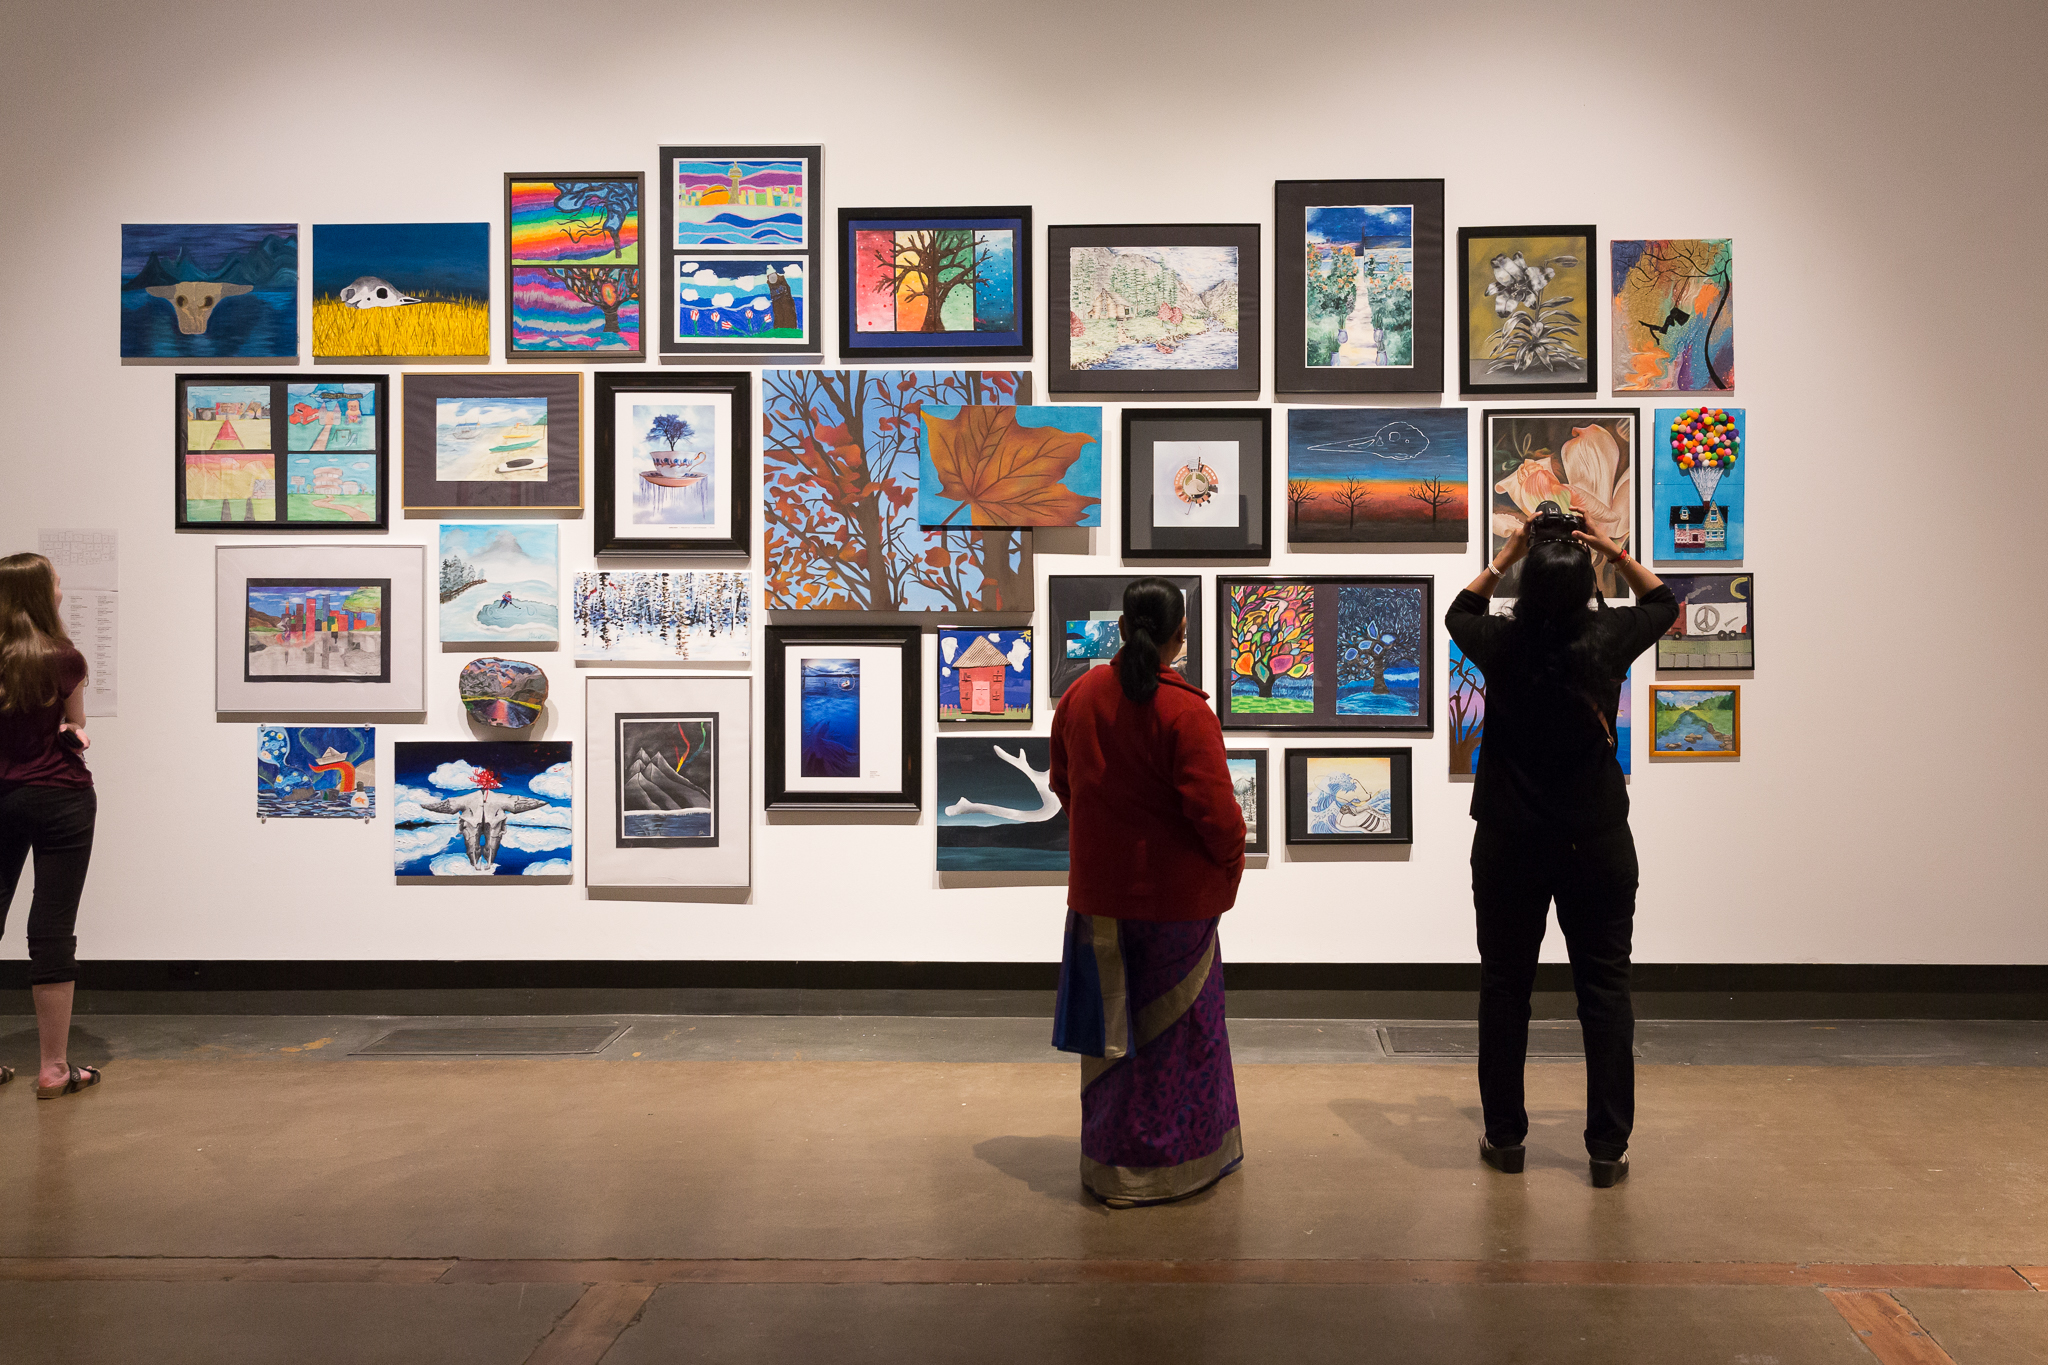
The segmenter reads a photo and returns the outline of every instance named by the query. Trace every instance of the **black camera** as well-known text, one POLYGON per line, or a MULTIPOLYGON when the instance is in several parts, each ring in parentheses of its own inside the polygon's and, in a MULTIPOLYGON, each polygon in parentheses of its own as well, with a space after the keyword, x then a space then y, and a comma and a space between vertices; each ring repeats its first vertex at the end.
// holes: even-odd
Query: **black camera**
POLYGON ((1539 504, 1527 525, 1529 541, 1532 545, 1552 541, 1573 543, 1573 533, 1587 530, 1587 523, 1584 515, 1564 512, 1554 501, 1546 500, 1539 504))

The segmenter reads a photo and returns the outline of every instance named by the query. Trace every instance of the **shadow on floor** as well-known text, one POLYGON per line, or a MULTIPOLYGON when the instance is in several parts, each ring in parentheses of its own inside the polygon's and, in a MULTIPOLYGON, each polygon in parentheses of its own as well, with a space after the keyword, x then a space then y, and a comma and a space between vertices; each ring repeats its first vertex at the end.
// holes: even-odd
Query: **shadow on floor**
MULTIPOLYGON (((33 1072, 39 1063, 40 1051, 38 1036, 34 1026, 0 1035, 0 1062, 33 1072)), ((76 1065, 104 1066, 113 1056, 109 1042, 102 1036, 74 1023, 67 1044, 67 1060, 76 1065)))
POLYGON ((1073 1204, 1103 1213, 1108 1211, 1084 1191, 1079 1176, 1079 1143, 1075 1135, 1039 1136, 1009 1136, 992 1137, 974 1145, 975 1156, 1005 1175, 1025 1183, 1032 1191, 1064 1204, 1073 1204))

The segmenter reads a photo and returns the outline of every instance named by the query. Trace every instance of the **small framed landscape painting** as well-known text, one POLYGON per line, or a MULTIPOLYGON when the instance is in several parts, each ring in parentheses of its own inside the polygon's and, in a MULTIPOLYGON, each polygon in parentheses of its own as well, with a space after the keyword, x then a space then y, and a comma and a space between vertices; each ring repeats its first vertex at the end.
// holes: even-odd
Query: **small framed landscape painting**
POLYGON ((1407 748, 1355 749, 1289 747, 1285 752, 1288 801, 1286 842, 1292 845, 1333 844, 1412 844, 1412 751, 1407 748))
POLYGON ((796 361, 820 359, 822 351, 816 264, 821 245, 822 155, 818 145, 760 146, 663 146, 661 150, 662 243, 660 352, 677 359, 755 355, 796 361))
POLYGON ((1741 753, 1741 685, 1731 684, 1720 686, 1686 687, 1652 686, 1651 691, 1652 709, 1651 756, 1673 758, 1716 757, 1739 757, 1741 753))
MULTIPOLYGON (((1126 587, 1144 575, 1048 576, 1048 638, 1054 651, 1046 666, 1049 701, 1056 703, 1069 687, 1091 669, 1106 666, 1122 646, 1118 624, 1126 587)), ((1198 576, 1160 576, 1181 591, 1185 601, 1186 636, 1182 656, 1169 664, 1198 689, 1204 676, 1202 579, 1198 576)))
POLYGON ((1591 287, 1597 233, 1592 225, 1461 228, 1458 235, 1459 283, 1459 388, 1466 394, 1494 394, 1506 397, 1598 393, 1592 358, 1597 354, 1598 311, 1594 308, 1591 287))
POLYGON ((605 888, 740 888, 751 882, 751 678, 741 677, 591 677, 586 684, 585 884, 605 888))
POLYGON ((439 638, 443 644, 492 645, 559 641, 559 526, 549 521, 492 524, 443 524, 440 528, 438 579, 439 638))
POLYGON ((1416 180, 1281 181, 1276 183, 1276 256, 1275 389, 1278 393, 1382 392, 1438 393, 1443 392, 1444 181, 1416 180))
POLYGON ((1745 414, 1743 409, 1655 409, 1651 458, 1653 462, 1653 534, 1656 562, 1742 560, 1745 552, 1745 414))
POLYGON ((644 371, 599 372, 592 377, 595 419, 593 548, 596 556, 730 557, 748 555, 752 541, 751 376, 743 371, 666 374, 644 371))
POLYGON ((1258 393, 1261 387, 1259 224, 1174 224, 1170 225, 1055 226, 1048 231, 1048 387, 1052 393, 1258 393))
POLYGON ((1262 748, 1226 749, 1226 760, 1235 795, 1246 825, 1245 853, 1249 856, 1267 855, 1270 851, 1270 832, 1268 816, 1268 750, 1262 748))
POLYGON ((1289 544, 1352 544, 1410 542, 1464 542, 1469 538, 1467 414, 1460 408, 1292 408, 1287 413, 1288 464, 1285 486, 1289 544))
POLYGON ((506 177, 506 359, 641 359, 644 355, 643 235, 644 177, 640 172, 508 173, 506 177))
POLYGON ((334 715, 424 712, 424 654, 425 550, 415 544, 216 546, 215 706, 218 712, 315 713, 334 715))
POLYGON ((1032 627, 1012 629, 941 626, 937 628, 938 666, 938 718, 939 722, 1032 721, 1033 715, 1034 648, 1032 627))
MULTIPOLYGON (((1582 514, 1590 527, 1633 555, 1640 556, 1635 470, 1641 411, 1631 408, 1563 409, 1486 409, 1482 416, 1488 482, 1491 487, 1489 557, 1496 556, 1517 528, 1527 523, 1544 501, 1555 502, 1562 511, 1582 514)), ((1604 596, 1627 596, 1630 590, 1613 565, 1602 562, 1596 567, 1596 586, 1604 596)), ((1519 595, 1519 562, 1496 584, 1499 599, 1519 595)))
POLYGON ((1434 664, 1433 577, 1421 576, 1218 578, 1216 591, 1221 664, 1217 690, 1218 716, 1224 729, 1429 730, 1433 724, 1434 664))
POLYGON ((293 223, 156 224, 121 224, 120 353, 123 358, 207 360, 298 360, 299 224, 293 223))
POLYGON ((926 405, 921 410, 919 522, 926 529, 980 527, 1099 526, 1102 482, 1102 410, 1100 406, 926 405))
POLYGON ((573 745, 566 741, 400 741, 394 745, 394 872, 401 879, 523 876, 567 879, 573 871, 573 745))
POLYGON ((916 627, 769 626, 765 636, 765 810, 917 811, 922 803, 921 657, 923 633, 916 627))
POLYGON ((324 530, 383 530, 388 528, 389 387, 386 375, 179 374, 175 384, 175 527, 213 532, 313 528, 324 530))
POLYGON ((260 819, 333 818, 371 820, 376 814, 376 734, 374 726, 262 725, 257 729, 257 813, 260 819))
POLYGON ((1263 558, 1270 557, 1271 409, 1148 409, 1125 407, 1122 414, 1123 485, 1122 489, 1123 553, 1126 558, 1263 558))
POLYGON ((403 374, 401 400, 404 417, 404 504, 407 510, 481 510, 485 509, 580 510, 582 503, 581 460, 581 372, 528 370, 519 372, 418 372, 403 374))
POLYGON ((580 662, 668 662, 737 661, 751 658, 751 572, 596 571, 576 573, 572 593, 575 658, 580 662))
POLYGON ((906 358, 1023 359, 1032 356, 1032 219, 1028 206, 840 209, 839 213, 840 351, 843 359, 901 360, 906 358))
POLYGON ((941 736, 937 739, 937 870, 974 872, 1067 871, 1069 864, 1069 818, 1050 785, 1050 738, 1038 736, 941 736))
POLYGON ((1732 307, 1732 239, 1649 239, 1611 242, 1613 387, 1613 392, 1724 392, 1735 387, 1734 318, 1732 307))
POLYGON ((1679 614, 1657 645, 1656 666, 1664 670, 1746 670, 1755 668, 1753 633, 1754 591, 1752 574, 1739 573, 1665 573, 1661 577, 1680 602, 1679 614))
POLYGON ((312 314, 315 357, 460 358, 488 361, 490 350, 489 224, 475 223, 315 224, 313 228, 312 314))

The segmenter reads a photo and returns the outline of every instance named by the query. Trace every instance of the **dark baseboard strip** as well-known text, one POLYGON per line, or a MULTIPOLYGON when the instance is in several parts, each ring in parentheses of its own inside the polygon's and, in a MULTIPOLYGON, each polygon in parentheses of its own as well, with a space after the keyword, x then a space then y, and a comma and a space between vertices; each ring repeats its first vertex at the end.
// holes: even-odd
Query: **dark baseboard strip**
MULTIPOLYGON (((1049 1016, 1058 972, 1054 963, 652 961, 129 961, 82 963, 78 1002, 80 1013, 375 1014, 668 1014, 1049 1016)), ((2048 1019, 2048 964, 1638 964, 1634 977, 1638 1016, 1667 1019, 1929 1018, 2048 1019)), ((1472 1018, 1476 1004, 1479 967, 1465 963, 1232 963, 1226 967, 1232 1013, 1244 1017, 1419 1019, 1472 1018)), ((1540 1018, 1572 1015, 1569 967, 1546 963, 1538 972, 1536 1007, 1540 1018)), ((0 1010, 27 1012, 28 963, 0 962, 0 1010)))

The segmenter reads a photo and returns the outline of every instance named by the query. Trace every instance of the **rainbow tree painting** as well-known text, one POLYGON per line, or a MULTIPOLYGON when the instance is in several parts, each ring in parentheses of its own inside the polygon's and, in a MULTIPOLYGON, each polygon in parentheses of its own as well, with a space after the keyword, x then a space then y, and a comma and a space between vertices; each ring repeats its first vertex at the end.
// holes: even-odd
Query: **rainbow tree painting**
POLYGON ((1005 405, 1015 402, 1020 377, 1012 371, 771 369, 763 372, 764 486, 766 609, 889 612, 1029 612, 1033 595, 1028 530, 984 526, 926 530, 919 525, 920 452, 924 405, 1005 405))
POLYGON ((563 177, 507 176, 509 309, 508 355, 642 355, 642 179, 636 174, 563 177))
POLYGON ((1229 647, 1231 660, 1230 707, 1235 712, 1309 712, 1314 710, 1315 587, 1308 584, 1251 584, 1231 589, 1229 647))

